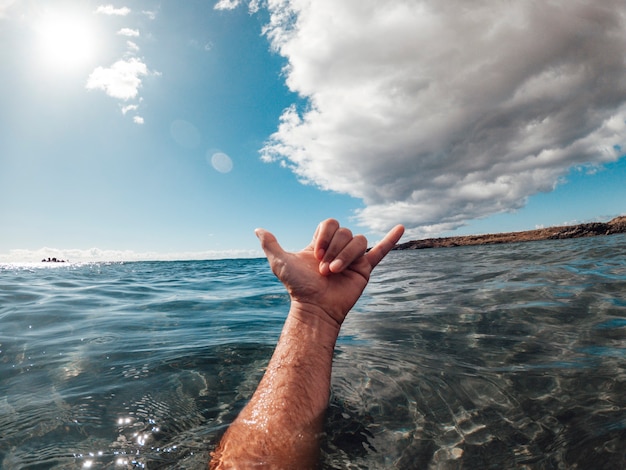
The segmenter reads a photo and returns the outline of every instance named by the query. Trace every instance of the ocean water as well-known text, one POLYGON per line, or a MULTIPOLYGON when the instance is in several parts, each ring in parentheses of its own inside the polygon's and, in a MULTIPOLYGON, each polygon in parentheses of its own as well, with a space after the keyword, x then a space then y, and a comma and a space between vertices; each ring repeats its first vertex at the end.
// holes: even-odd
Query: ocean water
MULTIPOLYGON (((327 469, 507 469, 624 468, 626 464, 626 236, 615 236, 481 247, 392 252, 375 271, 369 287, 344 324, 336 352, 321 467, 327 469)), ((288 298, 263 259, 209 261, 15 265, 0 265, 0 468, 5 469, 48 469, 205 468, 211 450, 252 393, 271 354, 288 308, 288 298)))

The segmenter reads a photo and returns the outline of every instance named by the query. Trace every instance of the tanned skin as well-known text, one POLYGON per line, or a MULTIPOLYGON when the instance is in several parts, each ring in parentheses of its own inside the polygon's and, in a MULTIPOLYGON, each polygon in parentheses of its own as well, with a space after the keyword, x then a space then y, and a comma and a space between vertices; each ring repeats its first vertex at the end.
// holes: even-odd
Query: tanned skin
POLYGON ((329 401, 332 361, 335 344, 343 321, 366 287, 372 271, 400 239, 404 231, 402 226, 396 226, 374 247, 367 252, 367 239, 361 235, 355 235, 332 218, 320 223, 310 244, 301 252, 285 252, 271 233, 262 229, 255 230, 273 272, 285 286, 291 298, 290 310, 275 350, 264 375, 251 399, 228 429, 217 448, 211 455, 210 469, 236 469, 257 468, 280 469, 312 469, 318 466, 320 441, 326 409, 329 401))

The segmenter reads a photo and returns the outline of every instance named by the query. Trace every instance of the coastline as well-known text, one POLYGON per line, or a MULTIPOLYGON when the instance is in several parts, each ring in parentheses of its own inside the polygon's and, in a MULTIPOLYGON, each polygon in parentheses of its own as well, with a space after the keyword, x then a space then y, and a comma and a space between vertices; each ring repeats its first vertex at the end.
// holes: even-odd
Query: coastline
POLYGON ((569 226, 559 226, 525 231, 478 235, 473 235, 415 240, 396 245, 392 250, 409 250, 435 248, 497 244, 559 239, 567 239, 608 235, 626 233, 626 216, 619 216, 606 223, 601 222, 581 224, 569 226))

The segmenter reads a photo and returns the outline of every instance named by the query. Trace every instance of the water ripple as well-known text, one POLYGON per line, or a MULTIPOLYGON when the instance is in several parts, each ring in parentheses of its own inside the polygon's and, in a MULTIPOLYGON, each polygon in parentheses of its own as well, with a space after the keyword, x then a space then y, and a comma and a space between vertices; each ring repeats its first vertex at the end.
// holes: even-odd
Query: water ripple
MULTIPOLYGON (((623 468, 626 463, 623 445, 626 440, 626 236, 392 253, 377 269, 368 288, 344 324, 334 363, 331 398, 323 447, 322 468, 623 468)), ((272 352, 288 307, 288 298, 263 259, 194 262, 85 264, 48 267, 0 266, 0 463, 3 468, 204 468, 212 447, 252 394, 272 352)))

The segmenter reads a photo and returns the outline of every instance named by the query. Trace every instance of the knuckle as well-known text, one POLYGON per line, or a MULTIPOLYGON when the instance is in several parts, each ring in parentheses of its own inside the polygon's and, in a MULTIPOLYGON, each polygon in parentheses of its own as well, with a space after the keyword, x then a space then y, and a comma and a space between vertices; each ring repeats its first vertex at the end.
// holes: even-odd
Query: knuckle
POLYGON ((355 236, 354 239, 360 246, 367 247, 367 240, 365 236, 361 234, 359 234, 355 236))
POLYGON ((328 218, 322 223, 325 225, 331 227, 336 227, 336 228, 340 226, 339 222, 336 219, 332 218, 328 218))
POLYGON ((352 231, 349 229, 345 227, 343 227, 339 229, 338 232, 341 236, 347 239, 350 238, 350 240, 353 236, 352 231))

